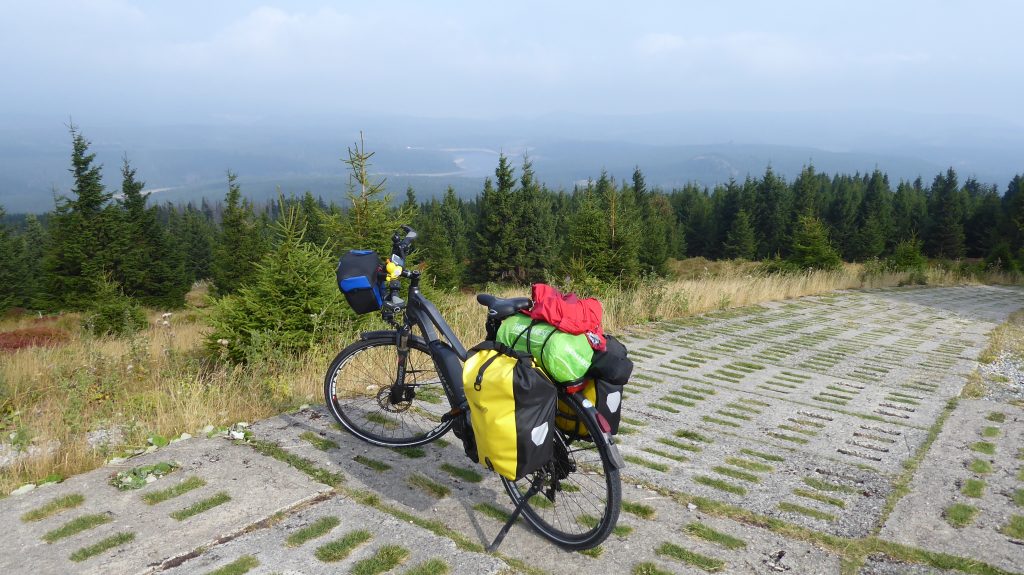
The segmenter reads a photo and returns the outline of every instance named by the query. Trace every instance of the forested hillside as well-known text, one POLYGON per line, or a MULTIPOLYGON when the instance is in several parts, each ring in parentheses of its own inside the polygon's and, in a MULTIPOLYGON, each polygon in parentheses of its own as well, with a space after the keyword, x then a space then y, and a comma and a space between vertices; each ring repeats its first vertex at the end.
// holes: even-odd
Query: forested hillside
POLYGON ((418 257, 438 287, 451 288, 491 281, 524 283, 543 280, 627 284, 649 274, 667 275, 669 260, 691 257, 767 260, 767 269, 831 268, 842 260, 907 266, 922 262, 922 256, 945 260, 973 259, 977 266, 1017 272, 1024 264, 1024 177, 1016 176, 1004 187, 959 177, 952 167, 928 180, 891 182, 885 173, 823 174, 808 165, 794 181, 787 181, 767 167, 762 175, 709 188, 692 185, 670 190, 648 188, 640 166, 625 180, 604 172, 571 190, 551 190, 536 177, 529 158, 499 157, 497 168, 474 199, 459 199, 450 187, 445 197, 420 203, 411 187, 400 204, 384 192, 385 184, 372 178, 372 154, 357 146, 348 159, 354 175, 337 186, 347 190, 350 201, 340 206, 308 193, 257 206, 247 200, 233 173, 227 173, 223 200, 183 205, 149 205, 142 179, 125 156, 120 190, 107 189, 86 137, 72 127, 71 169, 75 184, 45 216, 0 217, 0 308, 18 307, 45 310, 85 310, 95 305, 99 293, 122 293, 132 302, 159 308, 180 307, 192 282, 209 279, 216 295, 231 295, 255 277, 258 261, 288 237, 275 231, 283 212, 294 211, 294 229, 303 245, 317 246, 329 259, 350 248, 371 247, 385 253, 392 228, 406 222, 421 232, 418 257))

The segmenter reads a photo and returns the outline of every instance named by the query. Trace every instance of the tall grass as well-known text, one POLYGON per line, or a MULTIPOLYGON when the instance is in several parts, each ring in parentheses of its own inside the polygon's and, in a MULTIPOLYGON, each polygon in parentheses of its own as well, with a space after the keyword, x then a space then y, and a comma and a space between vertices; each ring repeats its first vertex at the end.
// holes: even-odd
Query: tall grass
MULTIPOLYGON (((321 402, 323 373, 332 356, 354 339, 355 331, 340 334, 301 357, 288 357, 270 350, 258 361, 237 367, 208 357, 202 346, 206 331, 203 288, 189 293, 189 306, 165 321, 157 311, 149 312, 149 328, 128 339, 93 337, 78 327, 79 319, 74 313, 52 320, 52 325, 70 332, 65 345, 26 348, 0 353, 0 443, 15 443, 32 455, 0 469, 0 493, 6 493, 26 481, 37 481, 54 472, 66 476, 100 466, 104 460, 121 452, 146 447, 148 437, 157 434, 172 438, 186 432, 194 434, 208 425, 218 426, 268 417, 292 406, 321 402), (89 443, 86 438, 106 432, 114 441, 89 443)), ((712 262, 709 270, 698 260, 676 268, 680 280, 653 279, 632 287, 612 286, 591 294, 603 300, 605 330, 614 332, 628 325, 843 289, 894 286, 910 282, 909 274, 866 274, 860 265, 848 265, 838 272, 810 272, 798 275, 759 274, 752 264, 712 262)), ((483 309, 475 302, 475 293, 441 293, 434 300, 467 346, 483 339, 483 309)), ((979 281, 934 268, 928 272, 928 284, 945 285, 979 281)), ((482 290, 501 296, 529 295, 529 287, 489 286, 482 290)), ((23 317, 0 322, 0 333, 37 324, 37 319, 23 317)), ((1009 283, 1013 278, 996 274, 983 278, 984 282, 1009 283)))

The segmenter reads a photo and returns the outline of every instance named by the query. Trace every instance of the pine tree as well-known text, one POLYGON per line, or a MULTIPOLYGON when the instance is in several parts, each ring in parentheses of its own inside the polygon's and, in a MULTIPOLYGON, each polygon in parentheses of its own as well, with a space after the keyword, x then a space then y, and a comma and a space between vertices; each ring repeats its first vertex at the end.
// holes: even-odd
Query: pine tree
MULTIPOLYGON (((588 183, 587 187, 576 191, 577 206, 575 212, 568 218, 568 244, 570 261, 562 264, 577 275, 584 274, 592 278, 603 279, 610 278, 613 272, 609 250, 610 240, 609 228, 606 222, 606 215, 592 185, 588 183)), ((587 277, 580 277, 573 280, 583 280, 587 277)))
POLYGON ((518 236, 522 238, 521 249, 515 256, 515 280, 519 282, 530 283, 543 281, 554 259, 554 244, 555 224, 549 195, 536 181, 531 161, 524 156, 519 187, 512 193, 512 201, 516 208, 517 221, 511 226, 518 229, 518 236))
POLYGON ((753 227, 745 210, 741 208, 736 214, 726 236, 723 253, 726 258, 752 260, 756 255, 757 245, 753 227))
POLYGON ((112 244, 115 233, 111 219, 112 212, 106 208, 111 197, 102 184, 101 167, 93 164, 96 155, 88 153, 90 144, 72 124, 69 128, 72 139, 72 166, 70 170, 74 178, 73 197, 58 197, 56 208, 50 219, 51 247, 44 261, 44 305, 52 309, 79 310, 89 307, 93 302, 93 296, 111 267, 112 244))
POLYGON ((764 176, 757 184, 753 216, 753 223, 758 241, 758 256, 763 258, 778 255, 785 255, 788 249, 788 238, 789 216, 791 209, 791 198, 788 185, 768 166, 764 176))
POLYGON ((518 211, 513 204, 512 194, 515 183, 513 169, 504 155, 500 155, 494 183, 488 177, 478 204, 480 212, 475 234, 475 259, 474 268, 482 273, 481 279, 489 281, 500 281, 515 278, 515 261, 520 261, 523 250, 523 238, 515 226, 508 223, 518 221, 518 211))
POLYGON ((799 220, 792 239, 791 254, 786 260, 800 269, 834 270, 841 268, 841 260, 837 252, 830 244, 827 231, 823 223, 815 217, 803 216, 799 220))
POLYGON ((23 290, 23 282, 26 274, 25 263, 26 263, 24 242, 22 238, 16 237, 3 221, 5 214, 4 208, 0 205, 0 313, 12 307, 24 305, 25 301, 23 290))
POLYGON ((957 176, 953 168, 949 168, 946 173, 937 175, 931 187, 929 201, 929 213, 932 224, 926 243, 933 255, 941 258, 958 259, 964 256, 964 242, 965 238, 963 225, 964 215, 958 187, 957 176))
POLYGON ((608 229, 608 248, 610 257, 608 274, 603 279, 607 281, 621 280, 632 281, 638 277, 640 268, 639 254, 641 238, 641 216, 632 191, 625 187, 619 188, 606 172, 602 171, 601 176, 596 184, 595 195, 602 200, 602 206, 605 210, 608 229))
POLYGON ((890 198, 892 194, 886 177, 877 168, 871 176, 867 184, 857 215, 857 235, 851 259, 862 261, 881 256, 891 235, 891 207, 890 198))
POLYGON ((22 306, 30 308, 38 308, 43 284, 43 275, 44 271, 43 264, 49 241, 48 234, 34 214, 27 214, 25 221, 25 228, 23 236, 24 256, 24 277, 22 283, 22 306))
POLYGON ((256 262, 263 256, 263 240, 251 204, 242 197, 236 174, 228 172, 228 190, 221 222, 221 229, 213 248, 211 267, 211 276, 215 293, 222 296, 233 293, 253 277, 256 262))
POLYGON ((470 228, 467 224, 465 216, 465 205, 457 198, 453 186, 448 186, 443 200, 440 205, 438 212, 438 218, 446 233, 453 259, 456 265, 457 276, 461 285, 469 256, 468 235, 470 228))

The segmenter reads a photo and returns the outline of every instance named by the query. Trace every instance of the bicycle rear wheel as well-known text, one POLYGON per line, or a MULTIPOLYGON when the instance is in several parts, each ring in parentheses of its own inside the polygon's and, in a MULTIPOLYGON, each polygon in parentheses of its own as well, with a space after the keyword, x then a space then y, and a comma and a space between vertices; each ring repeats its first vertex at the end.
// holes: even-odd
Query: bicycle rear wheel
POLYGON ((397 377, 398 351, 394 337, 379 337, 357 341, 341 351, 331 364, 325 376, 324 392, 327 407, 339 424, 357 437, 372 444, 388 447, 410 447, 430 442, 447 432, 453 422, 441 422, 441 416, 450 410, 449 401, 428 348, 410 339, 410 349, 406 362, 405 388, 393 392, 397 377))
POLYGON ((523 517, 543 536, 561 547, 570 550, 582 550, 595 547, 605 540, 614 528, 619 515, 621 503, 621 487, 619 470, 612 465, 611 448, 599 428, 593 412, 584 408, 581 394, 560 395, 589 433, 589 437, 582 438, 556 428, 554 435, 554 459, 541 469, 517 481, 501 478, 514 506, 518 506, 535 484, 541 489, 523 505, 523 517))

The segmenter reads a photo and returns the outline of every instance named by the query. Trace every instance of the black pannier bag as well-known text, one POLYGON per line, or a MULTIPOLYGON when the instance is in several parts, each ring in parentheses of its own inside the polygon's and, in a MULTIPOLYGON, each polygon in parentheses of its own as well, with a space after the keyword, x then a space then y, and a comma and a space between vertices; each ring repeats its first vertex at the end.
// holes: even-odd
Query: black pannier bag
POLYGON ((613 385, 621 386, 627 384, 633 369, 633 362, 628 358, 625 346, 614 337, 606 334, 606 350, 602 352, 595 352, 591 365, 587 372, 585 377, 603 380, 613 385))
MULTIPOLYGON (((606 350, 602 352, 595 352, 591 365, 587 372, 584 386, 582 390, 584 397, 594 404, 598 412, 608 424, 612 435, 617 434, 621 417, 621 408, 623 388, 630 378, 633 368, 633 363, 627 356, 628 352, 623 344, 614 337, 606 334, 606 350)), ((586 431, 567 406, 560 402, 556 423, 562 430, 586 437, 586 431)))
POLYGON ((336 273, 338 285, 352 309, 358 314, 370 313, 381 309, 383 296, 382 265, 379 257, 374 250, 351 250, 340 258, 336 273))

